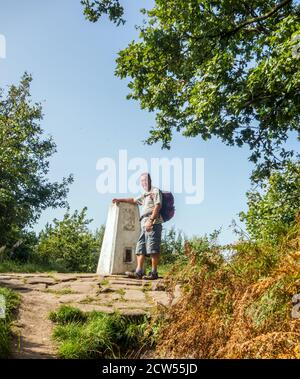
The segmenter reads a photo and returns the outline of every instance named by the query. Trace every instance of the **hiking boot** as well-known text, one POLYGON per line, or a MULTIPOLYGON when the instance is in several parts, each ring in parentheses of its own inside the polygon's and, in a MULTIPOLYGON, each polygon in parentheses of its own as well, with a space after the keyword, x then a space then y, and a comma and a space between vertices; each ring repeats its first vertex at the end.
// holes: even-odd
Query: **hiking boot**
POLYGON ((147 275, 143 276, 143 279, 148 280, 154 280, 158 279, 158 274, 157 272, 155 273, 151 271, 150 273, 149 271, 149 275, 147 275))
POLYGON ((127 271, 126 273, 125 271, 125 275, 129 278, 138 279, 142 279, 144 274, 143 273, 133 272, 127 271))

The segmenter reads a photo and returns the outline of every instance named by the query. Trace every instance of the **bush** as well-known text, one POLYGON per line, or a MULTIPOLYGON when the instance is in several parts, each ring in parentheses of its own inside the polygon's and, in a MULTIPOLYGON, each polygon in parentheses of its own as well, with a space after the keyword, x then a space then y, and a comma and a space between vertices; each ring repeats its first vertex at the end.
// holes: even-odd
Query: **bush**
POLYGON ((173 226, 170 230, 164 231, 161 242, 161 248, 160 263, 163 264, 168 264, 173 263, 181 256, 183 252, 184 242, 184 237, 181 231, 176 232, 175 228, 173 226))
POLYGON ((40 234, 37 249, 37 256, 45 262, 51 262, 65 267, 69 271, 94 272, 96 269, 104 232, 104 228, 99 229, 95 234, 91 233, 87 226, 92 220, 86 219, 86 214, 87 208, 84 208, 81 212, 75 211, 73 215, 67 212, 62 221, 54 220, 52 225, 47 224, 44 230, 40 234))
POLYGON ((11 260, 17 262, 24 263, 28 262, 31 258, 38 240, 36 235, 33 231, 20 230, 16 230, 13 234, 13 239, 7 241, 8 245, 12 245, 8 248, 3 246, 0 250, 0 262, 4 260, 11 260))
POLYGON ((169 309, 163 309, 159 315, 164 320, 161 326, 156 352, 163 357, 224 358, 300 358, 300 321, 291 317, 292 306, 291 302, 293 295, 300 292, 299 250, 300 244, 300 219, 298 224, 290 227, 286 234, 277 245, 266 241, 257 242, 241 241, 230 246, 234 253, 228 261, 223 258, 222 248, 213 243, 208 244, 206 239, 197 239, 186 243, 185 248, 186 261, 181 263, 180 270, 174 270, 167 280, 168 289, 171 293, 177 283, 181 283, 182 295, 178 302, 169 309))
POLYGON ((11 335, 12 337, 11 328, 11 324, 14 316, 19 305, 20 301, 19 295, 15 292, 9 289, 4 288, 0 288, 0 296, 3 296, 5 300, 6 311, 5 312, 5 318, 1 319, 0 317, 0 359, 6 358, 9 356, 11 344, 11 335))
POLYGON ((296 216, 300 209, 300 163, 291 163, 285 164, 285 169, 281 172, 273 172, 267 183, 264 183, 263 192, 253 191, 247 192, 248 204, 248 212, 240 212, 240 217, 241 221, 245 221, 247 229, 253 239, 259 241, 267 241, 276 245, 280 238, 285 235, 290 227, 296 224, 296 216))

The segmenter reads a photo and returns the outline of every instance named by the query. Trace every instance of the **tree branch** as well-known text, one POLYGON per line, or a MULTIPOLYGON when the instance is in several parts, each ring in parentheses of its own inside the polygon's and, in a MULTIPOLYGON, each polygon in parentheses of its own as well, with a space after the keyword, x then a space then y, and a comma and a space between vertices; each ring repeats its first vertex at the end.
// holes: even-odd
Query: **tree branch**
POLYGON ((230 34, 228 35, 234 34, 241 29, 246 26, 250 24, 264 20, 268 18, 278 11, 280 9, 287 5, 287 4, 292 2, 292 0, 285 0, 283 1, 277 5, 267 13, 263 15, 249 19, 243 22, 235 28, 223 34, 225 35, 230 34))

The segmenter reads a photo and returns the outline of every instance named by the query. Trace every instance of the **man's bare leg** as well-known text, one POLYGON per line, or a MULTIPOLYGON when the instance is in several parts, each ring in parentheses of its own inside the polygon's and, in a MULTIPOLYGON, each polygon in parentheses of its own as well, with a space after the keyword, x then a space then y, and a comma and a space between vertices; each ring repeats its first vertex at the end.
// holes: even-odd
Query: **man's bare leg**
POLYGON ((155 253, 151 254, 152 270, 152 272, 157 272, 157 269, 159 261, 160 253, 155 253))
POLYGON ((135 256, 137 257, 137 265, 136 272, 144 272, 144 265, 145 259, 145 255, 142 254, 140 255, 135 256))
POLYGON ((151 256, 152 269, 149 275, 146 275, 142 278, 149 280, 159 279, 158 278, 158 276, 157 269, 159 261, 160 253, 152 253, 151 256))

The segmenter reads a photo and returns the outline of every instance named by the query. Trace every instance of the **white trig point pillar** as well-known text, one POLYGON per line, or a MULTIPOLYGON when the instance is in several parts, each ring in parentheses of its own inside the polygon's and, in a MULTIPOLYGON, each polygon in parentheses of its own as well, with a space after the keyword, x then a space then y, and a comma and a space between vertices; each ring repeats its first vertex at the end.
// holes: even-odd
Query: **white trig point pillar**
POLYGON ((122 274, 126 271, 133 271, 136 267, 135 247, 140 233, 139 210, 137 205, 123 202, 117 204, 113 203, 109 205, 108 215, 106 223, 105 231, 102 245, 97 270, 97 274, 101 275, 122 274))

